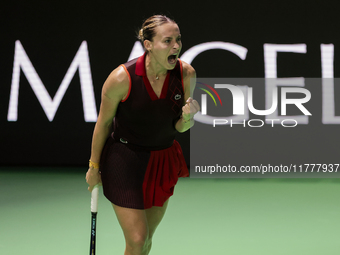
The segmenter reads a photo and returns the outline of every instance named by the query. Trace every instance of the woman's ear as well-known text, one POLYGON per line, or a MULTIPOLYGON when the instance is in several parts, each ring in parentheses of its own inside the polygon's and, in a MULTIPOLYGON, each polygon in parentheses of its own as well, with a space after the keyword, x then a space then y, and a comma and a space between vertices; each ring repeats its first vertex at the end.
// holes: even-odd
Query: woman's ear
POLYGON ((145 40, 144 42, 144 46, 146 50, 150 52, 152 48, 152 42, 148 40, 145 40))

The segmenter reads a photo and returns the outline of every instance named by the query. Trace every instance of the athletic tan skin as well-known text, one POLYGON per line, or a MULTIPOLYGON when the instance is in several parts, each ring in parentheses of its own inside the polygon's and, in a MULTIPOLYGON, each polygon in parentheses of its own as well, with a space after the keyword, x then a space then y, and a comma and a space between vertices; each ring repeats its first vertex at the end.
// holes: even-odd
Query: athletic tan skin
MULTIPOLYGON (((147 76, 153 89, 159 98, 165 78, 168 70, 172 70, 175 67, 177 59, 182 47, 180 31, 176 23, 170 22, 156 27, 156 34, 151 41, 147 40, 144 41, 144 46, 148 53, 145 60, 147 76), (177 54, 176 59, 173 63, 168 61, 168 57, 173 54, 177 54)), ((126 243, 126 249, 124 255, 145 255, 149 254, 152 243, 152 238, 158 225, 164 216, 169 200, 169 198, 162 207, 153 207, 145 210, 125 208, 112 204, 114 210, 124 234, 126 243)), ((99 116, 93 133, 91 161, 100 163, 100 155, 106 140, 110 133, 113 118, 114 118, 118 105, 128 94, 129 86, 129 78, 123 67, 120 66, 111 73, 105 82, 102 91, 102 98, 99 116)), ((195 70, 188 64, 182 61, 183 65, 183 71, 184 93, 186 103, 182 108, 182 116, 178 121, 175 126, 178 132, 185 132, 194 124, 193 117, 200 109, 199 105, 195 99, 193 101, 191 93, 194 88, 190 86, 190 78, 196 78, 195 70)), ((92 191, 94 185, 101 182, 101 178, 98 169, 90 167, 86 175, 86 180, 89 185, 89 191, 92 191)))

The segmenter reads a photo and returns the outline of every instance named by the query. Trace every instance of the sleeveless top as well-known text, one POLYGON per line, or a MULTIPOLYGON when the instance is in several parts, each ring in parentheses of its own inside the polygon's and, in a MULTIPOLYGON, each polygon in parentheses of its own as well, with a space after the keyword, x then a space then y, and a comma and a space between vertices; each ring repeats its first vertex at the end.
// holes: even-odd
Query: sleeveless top
POLYGON ((179 58, 174 69, 169 70, 164 82, 160 98, 154 92, 146 75, 145 62, 146 53, 140 57, 132 60, 122 65, 129 76, 130 84, 129 91, 127 97, 119 103, 114 120, 112 137, 116 140, 126 144, 151 150, 161 150, 170 147, 173 143, 177 132, 175 125, 182 113, 182 108, 184 100, 184 92, 182 68, 182 64, 179 58))

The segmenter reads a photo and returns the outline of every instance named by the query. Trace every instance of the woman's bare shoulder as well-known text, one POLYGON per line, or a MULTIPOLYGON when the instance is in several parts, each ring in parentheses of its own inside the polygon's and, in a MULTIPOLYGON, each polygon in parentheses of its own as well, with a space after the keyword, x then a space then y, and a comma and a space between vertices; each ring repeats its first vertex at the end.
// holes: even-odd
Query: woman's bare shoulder
POLYGON ((196 76, 196 72, 194 68, 189 64, 181 60, 183 69, 183 78, 184 80, 188 79, 193 78, 196 76))
POLYGON ((118 98, 123 99, 127 94, 129 90, 130 84, 129 74, 127 72, 123 66, 124 65, 120 65, 110 73, 110 74, 106 80, 103 87, 103 95, 104 95, 110 98, 115 97, 115 98, 120 97, 118 98))

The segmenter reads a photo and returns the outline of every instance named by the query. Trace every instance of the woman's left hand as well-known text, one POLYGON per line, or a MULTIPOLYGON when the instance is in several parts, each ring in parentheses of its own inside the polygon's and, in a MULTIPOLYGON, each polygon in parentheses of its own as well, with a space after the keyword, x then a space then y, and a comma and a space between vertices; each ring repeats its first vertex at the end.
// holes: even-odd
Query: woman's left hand
POLYGON ((199 106, 198 102, 190 97, 189 97, 186 102, 186 106, 185 104, 182 108, 182 118, 186 121, 187 121, 193 118, 196 113, 200 110, 200 106, 199 106))

